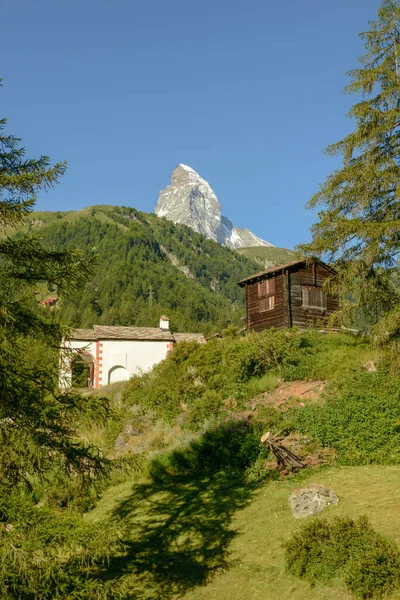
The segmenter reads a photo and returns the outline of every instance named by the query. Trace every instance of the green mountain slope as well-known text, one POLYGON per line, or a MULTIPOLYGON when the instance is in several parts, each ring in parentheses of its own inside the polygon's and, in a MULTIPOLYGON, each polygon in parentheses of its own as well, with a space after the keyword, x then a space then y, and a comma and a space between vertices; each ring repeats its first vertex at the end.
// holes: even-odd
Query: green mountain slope
POLYGON ((237 285, 237 281, 260 269, 257 263, 206 238, 187 227, 127 207, 93 206, 82 210, 62 213, 32 212, 25 227, 33 233, 40 232, 45 244, 54 249, 69 247, 81 248, 86 252, 94 252, 98 258, 93 277, 78 295, 61 299, 59 305, 61 317, 75 326, 88 327, 94 324, 156 326, 160 315, 166 312, 175 331, 201 331, 207 333, 226 327, 229 322, 240 326, 244 312, 244 293, 237 285))
POLYGON ((296 254, 294 251, 283 248, 260 246, 255 247, 241 248, 235 250, 241 255, 256 262, 264 268, 268 268, 291 261, 296 259, 296 254))

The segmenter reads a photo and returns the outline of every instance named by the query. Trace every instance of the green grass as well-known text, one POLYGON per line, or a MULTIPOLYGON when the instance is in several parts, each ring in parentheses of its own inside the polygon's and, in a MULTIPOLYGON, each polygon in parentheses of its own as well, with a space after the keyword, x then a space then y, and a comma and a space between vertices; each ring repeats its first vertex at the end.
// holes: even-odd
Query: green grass
MULTIPOLYGON (((290 533, 299 528, 303 520, 296 520, 292 517, 286 500, 293 489, 311 482, 321 483, 333 488, 339 494, 340 500, 339 505, 331 507, 321 514, 321 518, 337 515, 356 517, 367 514, 374 528, 378 531, 387 535, 400 545, 400 521, 398 517, 398 505, 400 477, 400 467, 372 467, 348 468, 327 470, 313 475, 299 484, 295 482, 271 482, 260 491, 254 500, 248 507, 237 513, 231 525, 239 532, 232 544, 231 568, 202 589, 194 590, 184 596, 185 600, 192 600, 224 598, 232 600, 267 600, 279 597, 286 600, 313 600, 348 599, 353 598, 346 590, 344 585, 337 582, 331 586, 316 586, 312 589, 309 584, 299 581, 285 572, 281 543, 290 537, 290 533)), ((400 598, 400 594, 391 596, 394 599, 400 598)))
POLYGON ((272 372, 266 372, 262 377, 258 378, 253 378, 248 382, 247 387, 247 394, 249 398, 254 397, 261 393, 267 392, 272 390, 278 386, 281 380, 278 375, 272 372))
POLYGON ((294 251, 284 248, 260 246, 255 247, 241 248, 235 250, 240 254, 259 263, 263 268, 268 268, 296 260, 296 254, 294 251))
MULTIPOLYGON (((348 600, 352 598, 342 583, 335 581, 330 585, 313 587, 285 573, 283 543, 305 521, 293 519, 288 504, 288 497, 295 488, 311 483, 321 483, 333 488, 340 496, 339 505, 330 507, 317 518, 329 518, 338 515, 354 518, 367 515, 374 529, 400 545, 399 493, 400 485, 400 467, 371 465, 366 467, 335 468, 299 477, 295 480, 272 481, 259 488, 246 484, 242 478, 225 472, 214 478, 174 477, 160 485, 148 481, 133 485, 128 482, 110 489, 105 494, 94 511, 86 516, 91 521, 110 517, 125 542, 126 553, 111 558, 109 566, 100 576, 106 580, 128 578, 134 598, 204 600, 274 600, 278 597, 287 600, 348 600)), ((400 600, 400 591, 390 596, 394 600, 400 600)))

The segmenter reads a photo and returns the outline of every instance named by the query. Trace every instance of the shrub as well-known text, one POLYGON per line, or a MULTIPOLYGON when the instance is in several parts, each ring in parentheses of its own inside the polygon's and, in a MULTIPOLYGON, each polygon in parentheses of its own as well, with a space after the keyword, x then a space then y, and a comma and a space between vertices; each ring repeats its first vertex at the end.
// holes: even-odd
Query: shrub
POLYGON ((263 375, 259 378, 252 378, 243 389, 243 393, 245 397, 252 398, 264 392, 272 390, 278 386, 280 382, 280 378, 273 372, 269 371, 263 375))
POLYGON ((346 465, 366 464, 374 462, 394 464, 400 462, 400 392, 399 379, 388 378, 384 373, 369 373, 365 372, 349 379, 341 385, 335 395, 327 398, 324 406, 311 406, 295 411, 293 424, 301 431, 310 433, 322 446, 336 448, 339 462, 346 465))
POLYGON ((233 420, 211 428, 198 438, 191 441, 183 448, 175 449, 168 453, 156 457, 149 466, 149 475, 156 480, 161 480, 165 477, 193 473, 212 475, 225 469, 242 473, 258 460, 260 456, 267 457, 267 450, 260 445, 259 434, 246 420, 233 420))
POLYGON ((284 544, 286 565, 289 572, 314 584, 318 581, 327 582, 336 577, 342 578, 351 592, 358 598, 364 599, 389 593, 400 585, 400 553, 396 546, 382 535, 374 531, 366 517, 361 517, 357 520, 346 518, 337 518, 330 522, 326 520, 315 520, 306 524, 284 544))
POLYGON ((232 398, 240 403, 259 393, 275 386, 282 373, 287 379, 306 377, 311 370, 310 365, 327 339, 312 332, 294 332, 270 330, 259 334, 254 334, 241 338, 230 338, 210 340, 207 344, 185 343, 179 344, 169 356, 149 373, 131 379, 125 391, 123 401, 127 405, 140 404, 143 410, 155 410, 160 417, 170 422, 176 418, 184 405, 191 413, 190 424, 203 422, 201 418, 195 419, 193 415, 195 411, 203 412, 208 416, 206 405, 211 408, 211 414, 215 414, 224 399, 232 398))
POLYGON ((372 546, 367 549, 363 555, 352 560, 349 564, 345 578, 345 582, 350 591, 358 598, 371 598, 374 596, 382 596, 392 592, 400 585, 400 561, 399 552, 397 548, 387 540, 380 536, 380 540, 375 540, 372 546))
POLYGON ((197 429, 206 422, 211 420, 217 417, 219 409, 220 408, 222 399, 220 394, 214 390, 206 390, 201 397, 197 398, 192 402, 186 421, 187 425, 193 429, 197 429))

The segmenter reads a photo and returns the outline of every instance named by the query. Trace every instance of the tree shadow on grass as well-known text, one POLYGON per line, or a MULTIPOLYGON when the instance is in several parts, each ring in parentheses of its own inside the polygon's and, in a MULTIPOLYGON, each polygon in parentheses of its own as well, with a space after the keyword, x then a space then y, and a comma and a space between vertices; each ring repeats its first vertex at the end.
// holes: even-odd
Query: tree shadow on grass
MULTIPOLYGON (((236 533, 231 524, 234 513, 245 506, 251 498, 256 486, 245 482, 242 474, 226 469, 211 475, 207 475, 198 471, 189 473, 164 473, 160 481, 152 481, 135 486, 131 495, 114 509, 112 517, 117 527, 123 529, 125 552, 111 558, 107 569, 100 575, 103 580, 126 580, 131 591, 127 598, 150 598, 164 600, 179 597, 191 588, 206 583, 215 572, 229 566, 229 546, 236 533)), ((179 461, 179 451, 174 457, 179 461)))

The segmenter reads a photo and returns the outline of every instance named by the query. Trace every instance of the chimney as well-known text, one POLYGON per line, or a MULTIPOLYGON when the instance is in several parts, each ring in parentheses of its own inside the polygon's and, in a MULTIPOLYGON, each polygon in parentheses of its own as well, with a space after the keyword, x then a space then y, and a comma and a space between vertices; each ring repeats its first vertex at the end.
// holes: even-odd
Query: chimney
POLYGON ((169 318, 166 316, 161 316, 160 319, 160 329, 164 331, 169 331, 169 318))

